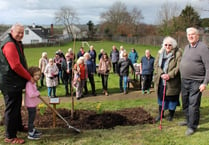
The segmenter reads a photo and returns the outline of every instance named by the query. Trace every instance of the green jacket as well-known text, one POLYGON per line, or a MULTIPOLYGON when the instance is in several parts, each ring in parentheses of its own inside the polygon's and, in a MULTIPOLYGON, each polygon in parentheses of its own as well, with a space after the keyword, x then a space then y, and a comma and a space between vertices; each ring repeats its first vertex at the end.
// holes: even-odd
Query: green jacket
MULTIPOLYGON (((167 73, 169 76, 169 80, 166 81, 166 96, 170 96, 179 95, 179 94, 181 90, 181 84, 180 73, 179 66, 180 68, 180 63, 182 55, 182 50, 179 48, 177 48, 172 50, 172 57, 169 62, 168 67, 167 73)), ((161 53, 163 53, 159 51, 159 53, 157 55, 154 65, 154 85, 156 92, 158 92, 158 88, 160 79, 162 74, 164 73, 162 69, 159 65, 159 59, 161 53)))
MULTIPOLYGON (((0 50, 0 84, 0 89, 6 91, 16 91, 21 90, 25 88, 26 82, 27 80, 21 77, 12 70, 7 60, 2 51, 3 48, 5 44, 9 42, 13 42, 15 45, 18 52, 21 64, 26 68, 27 68, 27 63, 26 65, 25 57, 23 53, 21 53, 20 47, 18 42, 12 38, 12 37, 9 33, 9 36, 1 43, 0 50)), ((23 46, 21 46, 22 48, 23 50, 23 46)))

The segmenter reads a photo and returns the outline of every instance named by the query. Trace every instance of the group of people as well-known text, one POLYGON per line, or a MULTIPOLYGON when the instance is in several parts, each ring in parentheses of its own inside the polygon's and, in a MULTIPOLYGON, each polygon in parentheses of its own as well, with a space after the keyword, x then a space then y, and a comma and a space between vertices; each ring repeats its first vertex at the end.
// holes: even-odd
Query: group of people
MULTIPOLYGON (((126 52, 122 46, 119 52, 114 45, 109 57, 107 53, 101 50, 101 54, 98 55, 99 59, 98 71, 96 71, 96 66, 95 62, 96 58, 96 52, 91 45, 89 52, 85 53, 82 47, 77 56, 77 61, 74 63, 75 57, 71 49, 65 54, 60 66, 57 66, 55 59, 47 59, 47 54, 45 51, 42 55, 42 59, 40 59, 39 67, 32 67, 28 68, 24 53, 24 49, 21 41, 24 35, 24 26, 20 24, 16 24, 12 26, 11 31, 6 39, 1 43, 0 56, 1 61, 0 62, 0 85, 1 93, 3 94, 5 103, 5 116, 6 136, 4 140, 6 143, 21 144, 25 142, 23 139, 17 137, 17 131, 28 131, 28 139, 39 139, 41 134, 40 132, 36 130, 33 124, 36 112, 36 107, 39 102, 39 98, 40 94, 35 85, 40 78, 41 86, 43 86, 44 78, 46 75, 46 84, 48 87, 48 96, 51 96, 51 92, 56 97, 56 87, 53 85, 58 83, 58 77, 61 73, 62 75, 61 81, 66 85, 66 94, 68 94, 68 86, 72 79, 72 84, 76 89, 76 98, 79 99, 83 96, 83 90, 86 86, 86 79, 88 78, 91 84, 92 90, 92 94, 96 95, 95 89, 94 76, 95 72, 101 75, 103 91, 105 95, 108 95, 108 77, 112 67, 113 67, 113 72, 119 74, 120 88, 123 81, 123 91, 125 95, 127 92, 127 80, 129 73, 129 66, 134 71, 133 63, 138 59, 138 55, 134 49, 132 49, 131 55, 126 52), (21 113, 22 97, 23 89, 25 89, 25 106, 27 107, 29 115, 28 124, 28 129, 22 124, 21 113), (73 78, 71 77, 72 72, 74 72, 73 78)), ((145 71, 141 72, 143 79, 148 81, 142 85, 142 93, 146 89, 149 94, 149 84, 153 74, 156 92, 158 97, 159 111, 159 116, 155 119, 159 122, 161 113, 168 109, 169 113, 168 120, 172 121, 176 108, 179 104, 179 94, 182 93, 182 105, 185 116, 185 121, 179 123, 179 125, 187 125, 188 128, 185 133, 186 135, 190 135, 194 133, 198 126, 200 118, 200 105, 202 93, 207 87, 209 80, 209 51, 208 46, 199 40, 199 33, 198 29, 191 27, 186 30, 189 43, 185 48, 184 51, 177 47, 177 43, 175 39, 171 37, 167 37, 163 40, 162 47, 159 51, 155 60, 150 54, 149 50, 146 50, 145 55, 141 60, 140 69, 145 71), (154 63, 154 70, 151 64, 154 63)), ((60 50, 55 54, 61 57, 60 50)), ((85 89, 86 93, 89 90, 85 89)))
POLYGON ((172 121, 175 112, 176 106, 180 106, 179 100, 179 96, 181 91, 182 102, 182 106, 185 116, 185 120, 179 123, 180 126, 187 126, 187 131, 186 129, 185 135, 192 135, 196 131, 199 124, 200 116, 200 106, 202 93, 206 88, 209 82, 209 51, 208 46, 199 40, 199 30, 193 27, 191 27, 186 29, 187 37, 189 44, 185 47, 184 51, 177 47, 177 43, 175 39, 171 37, 166 37, 163 41, 162 47, 158 53, 155 61, 154 68, 154 80, 155 88, 158 98, 159 111, 159 115, 155 118, 158 122, 161 118, 161 114, 164 118, 164 110, 169 110, 168 120, 172 121))

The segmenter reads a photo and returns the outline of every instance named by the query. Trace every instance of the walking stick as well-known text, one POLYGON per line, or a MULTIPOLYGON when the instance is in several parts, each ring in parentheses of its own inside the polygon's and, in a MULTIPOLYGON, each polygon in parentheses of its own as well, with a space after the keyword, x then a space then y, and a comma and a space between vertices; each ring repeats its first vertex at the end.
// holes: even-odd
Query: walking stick
POLYGON ((159 129, 162 130, 162 119, 164 106, 164 102, 166 90, 166 79, 165 81, 163 93, 163 97, 162 106, 160 120, 160 124, 159 129))

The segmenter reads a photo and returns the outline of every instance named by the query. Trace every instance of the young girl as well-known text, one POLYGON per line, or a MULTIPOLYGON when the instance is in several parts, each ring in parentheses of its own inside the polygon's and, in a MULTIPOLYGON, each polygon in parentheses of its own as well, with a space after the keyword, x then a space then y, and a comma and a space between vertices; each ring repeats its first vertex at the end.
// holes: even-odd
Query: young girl
MULTIPOLYGON (((38 90, 37 91, 36 83, 31 83, 33 82, 29 81, 26 83, 25 94, 25 106, 27 107, 28 113, 28 139, 39 139, 41 134, 41 133, 37 131, 34 127, 34 122, 36 114, 36 106, 40 103, 40 99, 39 98, 40 94, 38 90)), ((30 67, 29 70, 29 72, 33 78, 35 82, 38 82, 41 76, 41 69, 38 67, 30 67)))
POLYGON ((51 59, 50 57, 49 62, 47 65, 44 73, 46 77, 46 85, 48 88, 48 97, 56 97, 56 87, 58 84, 58 75, 59 71, 58 68, 55 63, 54 64, 52 57, 51 59), (53 96, 51 95, 53 92, 53 96))

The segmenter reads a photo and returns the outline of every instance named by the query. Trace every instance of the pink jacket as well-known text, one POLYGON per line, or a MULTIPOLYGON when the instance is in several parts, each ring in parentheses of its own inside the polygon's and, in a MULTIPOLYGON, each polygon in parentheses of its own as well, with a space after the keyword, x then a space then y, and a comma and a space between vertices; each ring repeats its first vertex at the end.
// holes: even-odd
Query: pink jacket
POLYGON ((33 84, 31 81, 29 81, 26 83, 25 96, 25 106, 28 107, 35 107, 40 103, 40 99, 38 97, 40 94, 41 93, 37 90, 36 83, 33 84))

